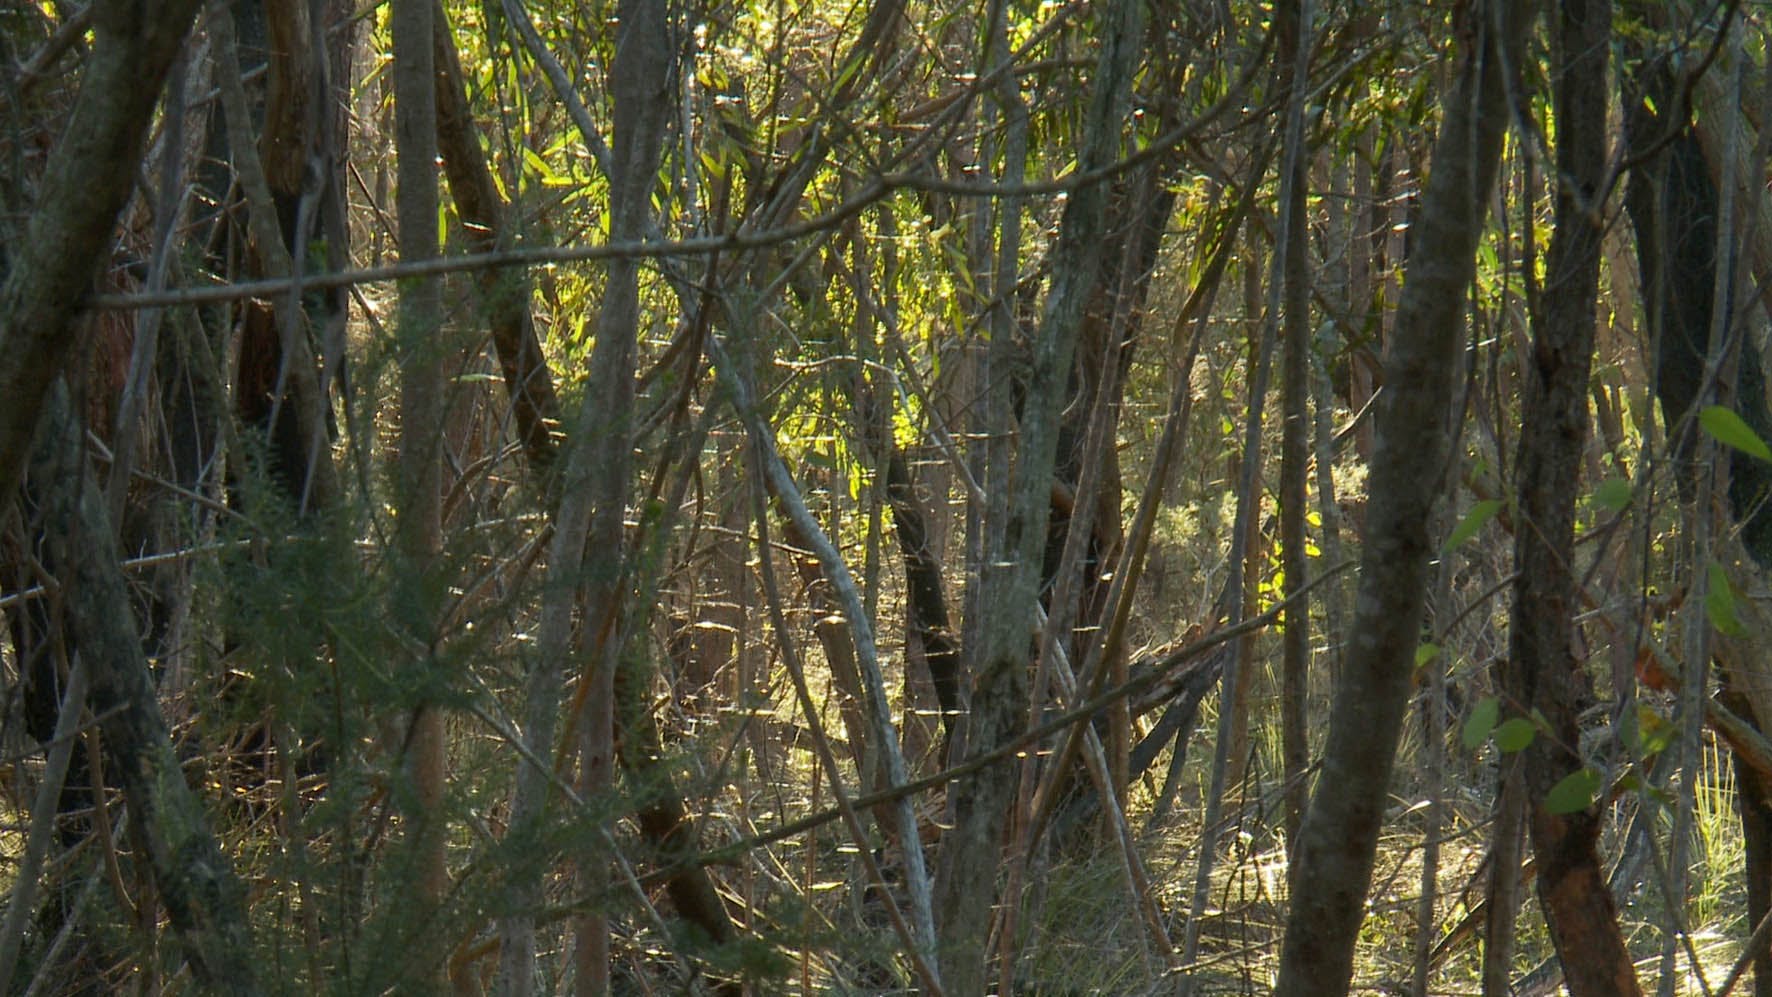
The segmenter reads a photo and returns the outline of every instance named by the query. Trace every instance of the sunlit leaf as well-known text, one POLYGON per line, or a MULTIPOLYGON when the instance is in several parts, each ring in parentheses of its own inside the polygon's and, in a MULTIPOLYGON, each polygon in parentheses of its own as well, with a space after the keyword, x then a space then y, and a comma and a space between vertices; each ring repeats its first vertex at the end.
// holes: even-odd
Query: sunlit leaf
POLYGON ((1736 412, 1724 406, 1708 406, 1699 413, 1699 421, 1702 428, 1717 441, 1772 464, 1772 451, 1753 429, 1746 424, 1736 412))

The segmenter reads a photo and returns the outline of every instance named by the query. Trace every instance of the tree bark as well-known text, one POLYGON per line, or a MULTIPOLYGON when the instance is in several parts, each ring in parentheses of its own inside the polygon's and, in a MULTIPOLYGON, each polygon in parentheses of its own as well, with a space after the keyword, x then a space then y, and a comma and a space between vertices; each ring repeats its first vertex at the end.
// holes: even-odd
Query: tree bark
POLYGON ((1504 699, 1541 714, 1546 725, 1527 749, 1520 769, 1527 787, 1527 826, 1537 866, 1536 889, 1573 997, 1634 994, 1640 991, 1595 847, 1605 806, 1602 798, 1572 813, 1546 804, 1551 788, 1586 764, 1574 747, 1580 743, 1579 714, 1589 693, 1573 645, 1577 580, 1573 574, 1574 513, 1588 428, 1587 392, 1594 344, 1606 163, 1606 64, 1611 21, 1611 0, 1560 0, 1555 19, 1555 84, 1556 156, 1555 227, 1549 247, 1541 322, 1537 322, 1524 392, 1521 435, 1516 466, 1518 520, 1509 658, 1502 669, 1504 699))
POLYGON ((1368 489, 1367 538, 1343 680, 1334 702, 1321 775, 1301 829, 1289 912, 1276 993, 1285 996, 1346 993, 1384 814, 1396 747, 1410 692, 1410 664, 1418 644, 1428 561, 1434 548, 1428 533, 1432 505, 1445 479, 1448 439, 1445 423, 1464 299, 1510 113, 1508 93, 1516 90, 1528 9, 1523 0, 1489 0, 1464 8, 1463 35, 1472 45, 1448 94, 1387 363, 1368 489))
MULTIPOLYGON (((400 513, 396 527, 401 582, 395 587, 395 619, 423 653, 405 666, 414 673, 414 682, 433 685, 422 673, 435 666, 441 605, 441 437, 444 403, 441 285, 437 277, 416 277, 401 283, 397 323, 400 423, 398 478, 400 513)), ((401 263, 420 262, 438 257, 437 122, 433 59, 433 0, 394 0, 390 17, 393 38, 397 167, 396 211, 399 225, 401 263)), ((445 804, 447 764, 445 715, 439 703, 420 703, 414 713, 404 761, 413 786, 408 843, 415 849, 411 898, 414 924, 434 923, 449 890, 445 804)), ((444 959, 436 958, 420 964, 435 969, 430 984, 442 989, 444 959)))
POLYGON ((108 257, 117 217, 131 193, 146 134, 161 88, 195 15, 199 0, 95 0, 92 10, 93 49, 67 129, 48 163, 36 206, 0 293, 0 397, 7 400, 0 407, 0 509, 9 503, 20 482, 48 388, 63 369, 75 343, 74 324, 94 278, 108 257))
POLYGON ((43 517, 51 567, 68 596, 69 631, 90 674, 89 708, 99 720, 110 774, 119 780, 128 806, 130 834, 147 859, 156 890, 199 984, 216 993, 246 995, 260 994, 243 889, 211 833, 201 803, 189 787, 155 697, 121 569, 101 490, 86 464, 66 387, 59 381, 50 387, 31 467, 32 478, 43 483, 43 517))
MULTIPOLYGON (((1053 275, 1037 339, 1017 446, 1019 454, 1004 536, 1007 565, 984 582, 981 630, 966 731, 967 758, 989 752, 1013 736, 1028 699, 1028 634, 1050 507, 1050 491, 1064 388, 1092 278, 1098 271, 1106 190, 1097 182, 1074 191, 1066 205, 1054 258, 1053 275)), ((997 853, 1015 773, 1011 766, 990 766, 962 779, 953 790, 956 826, 944 836, 937 877, 937 907, 944 921, 939 958, 944 984, 956 994, 983 993, 990 914, 996 894, 997 853)), ((1142 4, 1123 0, 1101 11, 1101 45, 1079 167, 1084 172, 1101 169, 1117 157, 1133 71, 1138 61, 1142 4)))
MULTIPOLYGON (((555 451, 553 433, 560 423, 559 405, 552 376, 535 330, 531 306, 531 285, 525 271, 518 269, 483 270, 477 279, 481 304, 511 403, 517 435, 533 471, 544 474, 552 468, 555 451)), ((486 252, 514 244, 507 205, 498 192, 467 102, 465 83, 455 42, 439 0, 434 13, 437 119, 437 137, 445 176, 471 252, 486 252)))

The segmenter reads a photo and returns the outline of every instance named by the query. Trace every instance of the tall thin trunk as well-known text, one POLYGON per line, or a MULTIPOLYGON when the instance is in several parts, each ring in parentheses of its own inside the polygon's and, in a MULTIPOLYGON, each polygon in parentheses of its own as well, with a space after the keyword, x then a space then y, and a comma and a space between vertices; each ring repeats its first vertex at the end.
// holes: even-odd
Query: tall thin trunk
POLYGON ((1385 811, 1395 751, 1410 692, 1410 663, 1418 643, 1431 541, 1428 532, 1433 502, 1444 481, 1449 444, 1445 423, 1462 320, 1461 303, 1474 271, 1474 254, 1493 183, 1523 50, 1527 5, 1521 0, 1487 0, 1464 8, 1466 36, 1474 42, 1448 95, 1387 362, 1385 395, 1378 410, 1359 592, 1341 687, 1332 710, 1322 772, 1301 828, 1292 895, 1276 993, 1286 996, 1345 993, 1353 975, 1353 956, 1385 811))
MULTIPOLYGON (((586 658, 591 668, 580 680, 592 684, 583 700, 590 715, 582 721, 581 790, 602 793, 612 783, 615 670, 620 650, 606 644, 622 627, 619 580, 633 417, 635 345, 639 316, 638 261, 623 257, 610 262, 601 308, 596 318, 591 382, 566 436, 546 586, 537 636, 537 654, 525 691, 524 737, 540 757, 551 757, 567 660, 574 655, 574 606, 582 586, 587 590, 585 633, 596 636, 586 658), (587 559, 587 549, 599 552, 594 563, 587 559)), ((613 151, 605 147, 566 78, 554 79, 585 140, 606 170, 610 181, 610 240, 637 240, 651 225, 650 195, 656 178, 670 99, 666 5, 662 0, 628 0, 621 4, 612 75, 613 151)), ((503 995, 529 995, 535 982, 535 911, 540 908, 545 861, 512 873, 512 914, 502 921, 498 992, 503 995)), ((605 993, 609 984, 609 938, 607 913, 594 911, 578 918, 573 928, 580 993, 605 993)), ((512 805, 512 835, 538 835, 546 816, 548 773, 527 765, 519 770, 512 805)), ((591 895, 606 895, 607 871, 593 855, 580 868, 591 895)), ((518 4, 506 8, 539 58, 548 54, 518 4)), ((552 78, 559 66, 549 57, 543 61, 552 78)))
MULTIPOLYGON (((445 388, 441 336, 442 301, 439 278, 412 278, 401 284, 396 335, 399 371, 400 455, 397 485, 400 509, 396 537, 401 582, 396 590, 395 619, 424 653, 406 666, 418 674, 435 667, 442 592, 437 583, 441 545, 441 431, 445 388)), ((392 10, 397 163, 396 205, 402 263, 417 262, 437 258, 436 90, 433 81, 432 0, 395 0, 392 10)), ((412 923, 431 930, 414 938, 434 937, 435 918, 449 890, 445 833, 446 745, 445 716, 439 703, 418 704, 407 740, 405 762, 413 790, 409 844, 415 849, 412 923)), ((443 959, 426 964, 437 968, 433 981, 441 988, 443 959)))
MULTIPOLYGON (((1674 745, 1678 776, 1677 799, 1667 860, 1666 917, 1658 989, 1660 997, 1672 997, 1679 976, 1678 958, 1681 941, 1691 944, 1687 922, 1690 881, 1689 854, 1696 816, 1696 782, 1703 766, 1702 742, 1713 642, 1709 600, 1714 528, 1718 525, 1721 499, 1729 493, 1728 466, 1718 459, 1720 444, 1707 433, 1694 438, 1693 466, 1696 473, 1691 505, 1685 516, 1689 594, 1684 613, 1683 656, 1687 666, 1678 695, 1679 735, 1674 745)), ((1725 385, 1738 385, 1739 327, 1732 314, 1737 261, 1735 229, 1737 144, 1741 129, 1725 124, 1724 147, 1710 157, 1720 161, 1710 317, 1702 379, 1694 406, 1717 404, 1739 408, 1733 392, 1725 385)), ((1740 116, 1741 77, 1736 75, 1733 112, 1740 116)), ((1725 45, 1730 25, 1724 25, 1725 45)))
MULTIPOLYGON (((508 394, 517 435, 534 473, 550 471, 555 453, 552 430, 561 419, 552 374, 543 355, 531 312, 531 286, 525 271, 518 269, 485 270, 478 280, 483 310, 508 394)), ((467 243, 475 251, 488 251, 514 244, 516 233, 511 230, 511 213, 500 194, 480 143, 480 135, 468 107, 464 78, 453 36, 439 0, 435 0, 434 23, 438 145, 451 196, 467 233, 467 243)))
POLYGON ((1540 713, 1548 726, 1527 749, 1522 763, 1528 799, 1527 824, 1537 865, 1536 888, 1573 997, 1638 994, 1638 984, 1595 847, 1605 806, 1599 799, 1573 810, 1549 796, 1561 780, 1583 770, 1586 762, 1573 748, 1580 743, 1579 717, 1586 681, 1573 647, 1577 579, 1573 573, 1574 510, 1588 428, 1587 394, 1593 351, 1606 173, 1606 73, 1612 12, 1610 0, 1560 0, 1556 14, 1555 116, 1557 122, 1555 216, 1542 301, 1524 392, 1521 437, 1516 468, 1518 521, 1509 660, 1503 670, 1507 697, 1540 713))
MULTIPOLYGON (((1229 573, 1223 602, 1225 618, 1234 624, 1244 620, 1251 590, 1258 584, 1256 542, 1260 538, 1259 511, 1261 492, 1262 438, 1266 399, 1279 318, 1281 253, 1273 254, 1265 303, 1260 297, 1259 263, 1246 262, 1245 311, 1252 321, 1260 314, 1259 327, 1251 330, 1247 371, 1248 395, 1233 533, 1227 564, 1229 573)), ((1221 678, 1220 713, 1199 842, 1199 852, 1181 959, 1188 966, 1196 961, 1214 871, 1225 793, 1244 778, 1247 754, 1248 699, 1254 673, 1254 633, 1240 637, 1226 659, 1221 678)), ((1283 200, 1280 244, 1288 244, 1287 226, 1303 222, 1287 213, 1283 200)), ((1191 996, 1196 977, 1185 978, 1179 992, 1191 996)), ((1290 181, 1290 167, 1282 172, 1282 184, 1290 181)), ((1299 153, 1296 141, 1288 152, 1299 153)))
POLYGON ((1290 78, 1286 128, 1285 175, 1282 181, 1284 341, 1281 375, 1282 409, 1281 465, 1279 475, 1279 528, 1283 576, 1282 594, 1288 602, 1282 636, 1281 723, 1286 831, 1289 840, 1295 840, 1308 796, 1305 775, 1309 759, 1307 715, 1309 690, 1311 600, 1301 596, 1308 578, 1305 531, 1309 434, 1309 373, 1311 361, 1310 288, 1306 202, 1309 162, 1304 145, 1304 108, 1312 33, 1313 6, 1309 0, 1295 0, 1280 7, 1280 56, 1290 78))
MULTIPOLYGON (((581 792, 587 799, 611 790, 615 758, 614 723, 617 689, 615 672, 625 658, 616 635, 623 633, 623 529, 630 486, 637 339, 639 323, 639 259, 621 258, 611 261, 596 326, 596 340, 586 398, 576 423, 575 453, 588 459, 582 486, 592 505, 586 548, 569 552, 569 564, 585 572, 589 668, 580 680, 592 685, 579 747, 581 792), (594 559, 584 559, 586 550, 598 552, 594 559)), ((665 128, 671 108, 670 68, 672 53, 668 36, 667 0, 625 0, 620 5, 611 81, 612 101, 611 240, 637 240, 649 227, 665 128)), ((606 912, 596 911, 574 924, 580 995, 607 994, 610 981, 609 921, 606 912)), ((605 892, 611 871, 596 857, 580 865, 580 881, 594 895, 605 892)), ((569 500, 562 499, 562 520, 569 500)))

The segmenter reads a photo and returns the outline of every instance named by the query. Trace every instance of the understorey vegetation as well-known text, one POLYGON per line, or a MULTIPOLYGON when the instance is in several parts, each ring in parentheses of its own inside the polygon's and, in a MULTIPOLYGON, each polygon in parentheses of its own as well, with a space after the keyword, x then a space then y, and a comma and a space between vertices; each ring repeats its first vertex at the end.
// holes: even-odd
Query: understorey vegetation
POLYGON ((1487 0, 1451 4, 871 2, 46 0, 0 8, 0 992, 38 994, 1461 994, 1772 994, 1772 432, 1763 355, 1772 321, 1769 31, 1763 5, 1487 0))

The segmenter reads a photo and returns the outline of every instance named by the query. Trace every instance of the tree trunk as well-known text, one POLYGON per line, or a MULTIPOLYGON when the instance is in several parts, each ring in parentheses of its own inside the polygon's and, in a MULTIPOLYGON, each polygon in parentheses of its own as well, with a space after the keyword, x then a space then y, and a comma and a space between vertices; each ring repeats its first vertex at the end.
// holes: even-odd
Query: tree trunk
POLYGON ((1385 373, 1386 390, 1377 415, 1359 593, 1342 683, 1333 706, 1321 775, 1301 829, 1292 894, 1276 992, 1284 997, 1346 993, 1352 976, 1354 951, 1384 816, 1396 747, 1410 692, 1410 665, 1419 641, 1427 564, 1434 548, 1428 530, 1433 505, 1445 477, 1448 437, 1445 424, 1465 292, 1474 273, 1474 254, 1493 183, 1524 46, 1526 4, 1521 0, 1488 0, 1465 8, 1464 36, 1473 42, 1447 98, 1385 373))
POLYGON ((244 891, 209 830, 202 805, 190 788, 154 695, 152 680, 142 650, 100 488, 87 466, 65 385, 52 384, 31 466, 32 479, 44 483, 43 518, 51 568, 68 594, 69 630, 90 673, 89 709, 99 720, 110 773, 120 781, 129 810, 130 835, 148 860, 156 890, 200 985, 217 993, 247 995, 259 993, 244 891))
POLYGON ((1606 159, 1606 65, 1611 19, 1611 0, 1560 0, 1556 17, 1555 117, 1557 121, 1555 216, 1542 301, 1524 392, 1521 435, 1516 466, 1518 520, 1509 658, 1503 669, 1503 699, 1542 715, 1547 726, 1526 750, 1521 766, 1527 790, 1527 825, 1535 856, 1537 892, 1573 997, 1638 994, 1638 984, 1595 847, 1605 806, 1603 797, 1573 811, 1548 795, 1566 777, 1583 770, 1586 761, 1572 748, 1580 743, 1579 714, 1590 694, 1572 643, 1578 584, 1573 574, 1574 513, 1588 428, 1587 392, 1594 344, 1606 159))
POLYGON ((97 274, 108 257, 118 215, 133 189, 145 137, 164 79, 183 43, 199 0, 94 0, 92 23, 95 42, 66 131, 51 156, 27 230, 0 291, 0 398, 7 399, 0 407, 0 509, 8 505, 20 482, 47 390, 63 369, 76 341, 73 324, 97 274))
MULTIPOLYGON (((531 286, 525 270, 510 268, 481 271, 478 280, 481 304, 511 403, 516 433, 534 473, 545 474, 551 469, 555 452, 552 433, 561 421, 552 374, 542 353, 531 310, 531 286)), ((433 29, 436 70, 437 136, 445 176, 471 251, 485 252, 513 245, 508 207, 499 194, 468 105, 464 79, 456 46, 440 0, 436 0, 433 29)))
MULTIPOLYGON (((587 544, 554 551, 560 562, 551 566, 585 585, 587 668, 580 681, 590 683, 589 714, 580 728, 580 792, 589 799, 613 787, 615 672, 625 658, 618 644, 624 612, 621 580, 633 428, 635 357, 639 320, 639 259, 618 258, 610 262, 596 328, 588 391, 574 424, 573 453, 557 522, 567 537, 566 522, 588 518, 587 544)), ((670 108, 669 76, 672 54, 668 33, 667 0, 624 0, 620 5, 611 81, 613 128, 610 186, 610 240, 637 240, 648 230, 665 126, 670 108)), ((595 910, 574 923, 579 994, 607 994, 610 983, 610 939, 607 913, 595 910)), ((608 856, 595 855, 580 864, 580 883, 594 895, 605 892, 609 882, 608 856)))
MULTIPOLYGON (((1077 189, 1066 204, 1054 257, 1053 277, 1038 334, 1017 446, 1020 455, 1004 533, 1007 567, 989 570, 979 608, 983 616, 966 732, 966 757, 988 753, 1014 735, 1028 698, 1028 643, 1048 516, 1060 408, 1083 310, 1098 265, 1106 192, 1098 182, 1077 189)), ((990 914, 996 894, 997 853, 1016 770, 1010 766, 990 766, 961 779, 953 791, 956 826, 944 836, 937 878, 937 906, 942 918, 940 965, 944 982, 956 995, 983 993, 990 914)), ((1122 0, 1101 12, 1101 47, 1079 166, 1084 173, 1101 168, 1117 159, 1126 102, 1139 53, 1141 4, 1122 0)))
POLYGON ((1285 244, 1277 249, 1282 255, 1284 322, 1281 375, 1282 433, 1278 495, 1283 597, 1288 601, 1282 634, 1281 727, 1286 831, 1289 842, 1296 839, 1308 795, 1306 776, 1309 760, 1307 715, 1309 690, 1311 600, 1302 594, 1308 578, 1305 526, 1306 522, 1311 346, 1307 206, 1309 158, 1305 149, 1304 120, 1313 6, 1308 0, 1294 0, 1279 7, 1280 60, 1289 80, 1284 178, 1282 185, 1285 244))
MULTIPOLYGON (((1633 157, 1647 160, 1631 172, 1625 203, 1637 241, 1639 285, 1655 348, 1654 385, 1682 493, 1691 494, 1699 470, 1691 465, 1694 421, 1681 418, 1696 402, 1703 379, 1713 326, 1719 196, 1700 141, 1690 121, 1690 108, 1679 103, 1679 86, 1665 67, 1651 64, 1626 84, 1625 105, 1626 140, 1633 157)), ((1772 565, 1772 514, 1763 498, 1772 487, 1772 466, 1731 449, 1728 470, 1729 506, 1741 530, 1740 546, 1754 565, 1737 556, 1720 556, 1733 578, 1763 573, 1772 565)), ((1771 710, 1760 673, 1766 653, 1751 628, 1748 638, 1711 633, 1726 690, 1753 705, 1750 720, 1764 728, 1771 710)), ((1742 345, 1733 383, 1720 385, 1719 400, 1727 400, 1762 439, 1772 438, 1772 413, 1767 409, 1762 355, 1750 342, 1742 345)), ((1748 856, 1748 919, 1755 924, 1768 914, 1767 898, 1772 896, 1772 863, 1766 859, 1767 840, 1761 838, 1759 855, 1748 856)), ((1772 994, 1772 973, 1764 956, 1755 963, 1755 992, 1772 994)), ((1751 847, 1760 830, 1747 806, 1757 794, 1744 791, 1743 832, 1751 847)), ((1756 578, 1746 585, 1731 582, 1740 591, 1760 590, 1764 584, 1756 578)))
MULTIPOLYGON (((394 618, 422 654, 407 664, 417 684, 434 685, 423 673, 437 666, 437 643, 443 590, 440 584, 441 524, 441 440, 445 388, 441 329, 442 307, 440 278, 418 277, 401 282, 397 323, 400 423, 398 487, 400 508, 396 534, 401 580, 395 590, 394 618)), ((433 54, 433 0, 394 0, 392 11, 397 162, 396 202, 402 263, 422 262, 438 257, 437 126, 433 54)), ((449 889, 446 843, 446 717, 439 703, 420 703, 415 710, 407 740, 405 764, 413 786, 408 841, 415 851, 411 895, 413 924, 435 924, 449 889)), ((439 957, 422 964, 434 968, 430 984, 442 990, 444 960, 439 957)), ((433 932, 430 945, 441 941, 433 932)))

